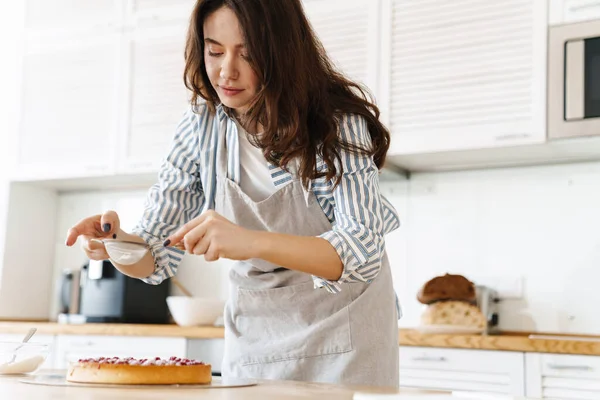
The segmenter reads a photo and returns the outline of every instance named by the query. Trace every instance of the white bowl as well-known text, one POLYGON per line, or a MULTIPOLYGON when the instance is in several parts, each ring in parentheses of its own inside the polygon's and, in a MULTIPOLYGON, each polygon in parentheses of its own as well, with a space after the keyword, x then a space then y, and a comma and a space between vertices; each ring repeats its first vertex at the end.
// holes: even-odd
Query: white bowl
POLYGON ((176 323, 181 326, 189 326, 214 325, 217 319, 223 316, 225 303, 224 301, 216 298, 188 297, 189 296, 168 296, 166 300, 170 311, 176 323))
POLYGON ((44 362, 50 352, 50 345, 41 343, 30 342, 26 343, 18 342, 0 342, 0 375, 24 374, 36 371, 44 362))

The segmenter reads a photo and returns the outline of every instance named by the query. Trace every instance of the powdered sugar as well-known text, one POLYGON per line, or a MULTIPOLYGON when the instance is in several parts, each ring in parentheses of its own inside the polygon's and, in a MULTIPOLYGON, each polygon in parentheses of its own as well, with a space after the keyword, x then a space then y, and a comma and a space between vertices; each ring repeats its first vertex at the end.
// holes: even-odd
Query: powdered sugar
POLYGON ((101 357, 97 358, 78 359, 78 364, 90 364, 90 363, 102 365, 104 364, 117 365, 146 366, 180 366, 203 365, 206 363, 197 360, 193 360, 185 358, 171 357, 168 359, 162 359, 159 357, 144 359, 138 359, 131 357, 122 358, 118 357, 101 357))
POLYGON ((0 375, 5 374, 19 374, 33 372, 44 362, 45 358, 40 355, 30 357, 15 362, 9 363, 0 364, 0 375))

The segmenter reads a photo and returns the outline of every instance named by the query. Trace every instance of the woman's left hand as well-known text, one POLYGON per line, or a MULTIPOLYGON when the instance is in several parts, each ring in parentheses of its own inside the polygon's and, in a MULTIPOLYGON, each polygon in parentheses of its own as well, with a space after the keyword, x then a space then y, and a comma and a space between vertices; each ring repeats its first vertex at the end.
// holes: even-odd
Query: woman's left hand
POLYGON ((165 246, 172 246, 182 241, 186 251, 192 254, 199 255, 204 255, 206 261, 214 261, 220 258, 225 258, 235 260, 245 260, 255 257, 256 243, 258 232, 243 228, 231 222, 213 210, 209 210, 184 225, 176 232, 168 237, 165 241, 165 246))

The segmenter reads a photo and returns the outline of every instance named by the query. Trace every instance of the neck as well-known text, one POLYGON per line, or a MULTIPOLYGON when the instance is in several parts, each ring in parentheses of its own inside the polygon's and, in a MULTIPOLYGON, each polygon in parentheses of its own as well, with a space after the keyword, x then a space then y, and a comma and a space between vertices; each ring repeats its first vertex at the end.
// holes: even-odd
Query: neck
POLYGON ((253 134, 257 134, 264 131, 264 126, 255 120, 251 120, 245 116, 247 115, 236 112, 235 113, 236 118, 240 124, 248 133, 253 134))

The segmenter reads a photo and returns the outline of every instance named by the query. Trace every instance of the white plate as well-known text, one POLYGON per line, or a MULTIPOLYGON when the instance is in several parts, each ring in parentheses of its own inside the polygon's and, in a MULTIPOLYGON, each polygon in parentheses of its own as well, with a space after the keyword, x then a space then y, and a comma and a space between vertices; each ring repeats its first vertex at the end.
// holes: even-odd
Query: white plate
POLYGON ((79 383, 67 382, 65 374, 39 374, 18 380, 19 382, 38 385, 59 386, 82 387, 96 387, 117 388, 121 389, 125 388, 168 389, 176 388, 191 389, 203 389, 226 388, 253 386, 258 383, 254 380, 230 378, 213 377, 211 384, 201 384, 163 385, 137 385, 115 384, 97 384, 79 383))
POLYGON ((421 333, 440 334, 480 334, 484 332, 484 329, 473 327, 469 327, 453 325, 423 325, 413 328, 421 333))

